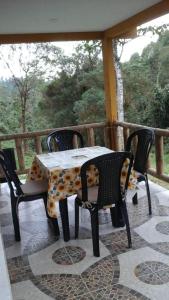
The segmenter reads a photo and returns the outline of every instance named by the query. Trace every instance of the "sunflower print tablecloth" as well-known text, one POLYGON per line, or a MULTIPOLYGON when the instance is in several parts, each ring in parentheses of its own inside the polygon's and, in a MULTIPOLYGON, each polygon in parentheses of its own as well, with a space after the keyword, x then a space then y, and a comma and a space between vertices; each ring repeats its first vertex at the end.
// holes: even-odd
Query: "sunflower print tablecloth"
MULTIPOLYGON (((48 200, 47 207, 49 215, 54 218, 57 218, 56 202, 64 199, 71 195, 76 194, 81 187, 81 183, 80 174, 81 165, 87 160, 92 158, 96 156, 113 152, 109 149, 104 147, 94 146, 96 147, 86 147, 88 148, 70 150, 39 155, 35 156, 30 170, 28 176, 28 180, 37 180, 48 179, 48 200)), ((93 186, 98 184, 98 170, 93 166, 91 166, 88 173, 88 186, 93 186)), ((124 182, 128 165, 127 160, 124 164, 121 177, 121 185, 124 182)), ((129 188, 134 188, 136 183, 136 176, 133 171, 129 183, 129 188)))

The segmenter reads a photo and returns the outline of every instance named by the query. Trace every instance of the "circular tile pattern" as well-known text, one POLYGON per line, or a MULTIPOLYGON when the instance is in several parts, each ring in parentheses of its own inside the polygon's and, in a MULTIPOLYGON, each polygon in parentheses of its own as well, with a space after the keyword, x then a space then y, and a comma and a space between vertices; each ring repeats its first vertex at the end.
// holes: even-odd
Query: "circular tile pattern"
POLYGON ((156 230, 163 234, 169 235, 169 221, 165 221, 163 222, 162 222, 156 225, 156 230))
POLYGON ((3 208, 8 205, 8 202, 6 201, 0 201, 0 209, 3 208))
POLYGON ((136 266, 135 271, 135 275, 143 282, 147 284, 156 285, 160 285, 169 282, 169 266, 163 263, 155 261, 149 261, 140 264, 136 266))
POLYGON ((61 248, 55 251, 53 255, 52 256, 53 261, 58 264, 63 265, 71 265, 80 262, 82 260, 83 260, 86 255, 86 253, 82 248, 74 246, 66 246, 68 247, 61 248))
POLYGON ((162 242, 161 243, 157 243, 152 245, 152 248, 158 251, 159 251, 164 254, 169 255, 169 242, 164 242, 166 243, 162 242))

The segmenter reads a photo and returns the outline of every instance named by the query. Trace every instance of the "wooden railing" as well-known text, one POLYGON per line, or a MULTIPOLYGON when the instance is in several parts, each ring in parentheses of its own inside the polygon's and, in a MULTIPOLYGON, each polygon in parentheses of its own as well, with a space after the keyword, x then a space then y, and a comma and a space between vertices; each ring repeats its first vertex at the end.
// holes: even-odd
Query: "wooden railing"
POLYGON ((33 132, 29 132, 21 134, 15 134, 1 135, 0 138, 0 148, 3 149, 6 141, 10 141, 14 142, 14 146, 16 159, 18 165, 18 169, 17 170, 18 174, 25 174, 30 170, 26 168, 25 165, 24 145, 24 141, 34 141, 34 151, 36 154, 40 154, 43 152, 42 145, 42 140, 44 137, 46 138, 48 134, 55 130, 68 129, 72 129, 76 130, 80 132, 86 137, 86 141, 85 145, 88 146, 94 146, 96 143, 96 139, 98 132, 97 132, 99 129, 99 134, 104 136, 103 137, 104 145, 105 145, 110 148, 108 134, 108 130, 106 126, 106 123, 102 122, 104 123, 99 123, 89 124, 74 126, 58 128, 47 129, 42 131, 33 132))
MULTIPOLYGON (((126 143, 128 137, 131 132, 140 128, 151 128, 145 126, 123 122, 114 122, 111 126, 107 127, 106 123, 102 122, 103 123, 97 123, 66 127, 58 128, 47 129, 42 131, 33 132, 29 132, 22 134, 16 134, 4 135, 0 136, 0 148, 4 148, 4 143, 7 141, 13 141, 15 150, 16 159, 18 163, 18 174, 26 174, 29 169, 25 167, 24 142, 25 140, 30 141, 34 141, 34 151, 36 154, 40 154, 43 152, 42 145, 42 139, 47 137, 48 134, 55 130, 66 129, 73 129, 78 131, 82 133, 86 137, 86 141, 85 146, 93 146, 98 144, 97 138, 103 135, 103 144, 107 147, 111 148, 110 139, 111 135, 116 137, 116 140, 114 150, 123 150, 126 143), (120 146, 118 142, 119 139, 119 129, 120 127, 122 132, 123 138, 123 142, 120 146)), ((169 176, 164 173, 164 137, 169 137, 169 130, 156 128, 152 128, 155 133, 155 152, 156 166, 154 170, 150 165, 148 172, 151 175, 164 181, 169 182, 169 176)))
MULTIPOLYGON (((166 182, 169 182, 169 175, 165 174, 164 171, 164 138, 169 138, 169 130, 165 129, 155 128, 150 127, 154 130, 155 136, 155 155, 156 167, 154 170, 151 166, 150 160, 149 162, 149 166, 148 173, 153 176, 162 180, 166 182)), ((143 128, 151 128, 149 127, 136 124, 134 124, 123 122, 116 122, 112 124, 112 126, 117 133, 118 128, 122 128, 123 130, 123 136, 124 144, 126 144, 127 139, 130 133, 134 131, 135 130, 143 128)), ((117 142, 117 145, 116 150, 121 150, 121 148, 117 142)))

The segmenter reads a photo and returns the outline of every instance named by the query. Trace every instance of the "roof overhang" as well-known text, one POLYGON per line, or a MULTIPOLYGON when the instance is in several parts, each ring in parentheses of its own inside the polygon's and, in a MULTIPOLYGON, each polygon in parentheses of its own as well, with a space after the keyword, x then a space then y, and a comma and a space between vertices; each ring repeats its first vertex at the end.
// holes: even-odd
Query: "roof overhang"
POLYGON ((85 0, 61 0, 51 0, 47 1, 43 0, 7 0, 0 3, 0 43, 40 42, 51 41, 71 41, 86 40, 103 39, 104 37, 111 38, 128 35, 138 26, 144 23, 169 12, 169 1, 167 0, 113 0, 85 0))

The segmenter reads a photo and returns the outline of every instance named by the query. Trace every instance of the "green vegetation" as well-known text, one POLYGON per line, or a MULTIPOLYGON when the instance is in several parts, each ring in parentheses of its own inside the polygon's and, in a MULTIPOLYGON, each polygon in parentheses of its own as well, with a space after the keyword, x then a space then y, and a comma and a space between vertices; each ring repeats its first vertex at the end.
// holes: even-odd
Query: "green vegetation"
MULTIPOLYGON (((8 61, 6 61, 3 55, 3 48, 8 46, 0 45, 0 58, 11 73, 11 78, 7 80, 0 80, 0 134, 16 133, 29 131, 42 130, 47 128, 58 127, 103 121, 105 120, 103 72, 100 41, 92 41, 90 42, 81 42, 75 49, 72 57, 66 56, 62 50, 51 43, 28 45, 9 45, 9 50, 8 61), (18 52, 18 65, 21 71, 19 78, 13 65, 12 58, 18 52), (26 61, 23 54, 26 48, 28 55, 26 61)), ((156 43, 152 43, 146 47, 141 55, 135 53, 128 62, 121 64, 124 92, 124 101, 125 121, 131 122, 154 127, 169 128, 169 30, 162 30, 158 32, 159 38, 156 43)), ((168 150, 169 142, 166 138, 165 143, 165 172, 169 173, 169 152, 168 150)), ((32 160, 34 147, 31 142, 28 148, 28 152, 26 158, 26 166, 29 167, 32 160)), ((2 147, 11 147, 11 143, 3 143, 2 147)), ((152 164, 155 165, 154 154, 151 155, 152 164)), ((103 137, 99 137, 98 143, 101 143, 103 137)))

